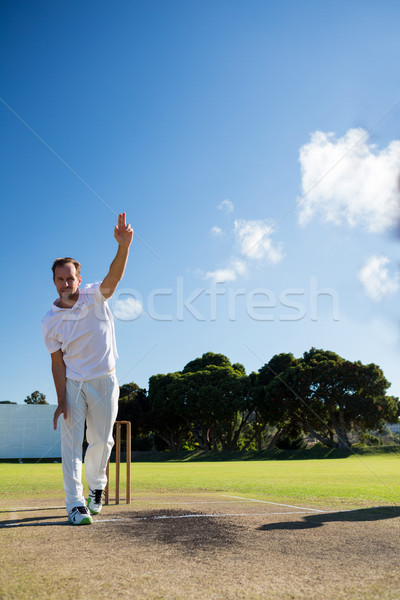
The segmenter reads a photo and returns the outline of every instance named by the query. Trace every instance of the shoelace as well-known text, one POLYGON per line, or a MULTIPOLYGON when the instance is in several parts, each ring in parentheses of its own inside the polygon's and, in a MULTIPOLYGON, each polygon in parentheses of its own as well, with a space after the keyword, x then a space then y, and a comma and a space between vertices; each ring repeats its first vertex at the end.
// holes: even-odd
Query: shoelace
POLYGON ((98 490, 94 490, 94 500, 95 504, 97 504, 101 503, 102 498, 103 490, 96 489, 98 490))
POLYGON ((87 514, 87 510, 85 506, 78 506, 77 508, 76 506, 74 510, 77 511, 82 514, 87 514))

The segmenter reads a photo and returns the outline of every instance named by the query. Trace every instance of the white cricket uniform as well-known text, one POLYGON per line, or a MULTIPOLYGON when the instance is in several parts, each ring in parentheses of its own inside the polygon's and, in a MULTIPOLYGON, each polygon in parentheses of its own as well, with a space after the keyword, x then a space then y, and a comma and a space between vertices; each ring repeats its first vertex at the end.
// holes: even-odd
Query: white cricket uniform
POLYGON ((107 483, 106 467, 114 443, 112 432, 118 409, 119 387, 114 368, 117 356, 113 318, 106 300, 100 292, 100 283, 86 285, 79 293, 78 299, 72 308, 60 308, 54 302, 51 309, 42 320, 42 327, 45 344, 51 354, 61 349, 66 367, 66 386, 67 420, 61 414, 61 442, 63 477, 67 512, 77 506, 86 506, 81 478, 82 474, 82 446, 84 435, 85 419, 87 428, 86 435, 88 446, 85 457, 85 474, 90 489, 104 489, 107 483))

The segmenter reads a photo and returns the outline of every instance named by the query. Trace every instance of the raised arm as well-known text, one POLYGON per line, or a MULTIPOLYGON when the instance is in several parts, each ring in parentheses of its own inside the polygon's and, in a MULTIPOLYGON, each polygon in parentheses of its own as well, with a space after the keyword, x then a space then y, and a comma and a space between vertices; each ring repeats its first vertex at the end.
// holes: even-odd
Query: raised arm
POLYGON ((103 296, 108 299, 112 296, 119 282, 123 276, 129 253, 129 248, 133 238, 133 230, 129 224, 126 224, 126 213, 120 213, 118 219, 118 224, 115 228, 114 232, 114 236, 118 244, 118 248, 117 253, 112 263, 111 263, 109 271, 100 286, 100 290, 103 296))
POLYGON ((57 428, 57 422, 60 415, 63 414, 65 420, 67 417, 66 394, 66 369, 61 349, 51 354, 52 364, 52 372, 57 394, 58 404, 57 408, 55 411, 53 419, 53 424, 55 431, 57 428))

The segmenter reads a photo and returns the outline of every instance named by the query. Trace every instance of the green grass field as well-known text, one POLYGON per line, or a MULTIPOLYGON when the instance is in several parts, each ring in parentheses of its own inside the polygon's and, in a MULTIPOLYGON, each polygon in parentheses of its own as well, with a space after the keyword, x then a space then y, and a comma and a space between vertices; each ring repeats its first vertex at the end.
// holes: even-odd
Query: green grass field
MULTIPOLYGON (((154 463, 138 462, 132 464, 132 490, 139 492, 208 491, 267 498, 275 500, 279 498, 315 501, 343 501, 387 503, 397 504, 399 497, 400 469, 400 456, 387 454, 361 456, 355 455, 340 459, 201 462, 172 462, 154 463)), ((22 464, 0 463, 1 497, 2 504, 18 498, 29 497, 40 498, 62 496, 62 481, 61 464, 22 464)), ((125 465, 121 464, 121 494, 125 484, 125 465)), ((115 464, 111 468, 111 492, 114 485, 115 464)))

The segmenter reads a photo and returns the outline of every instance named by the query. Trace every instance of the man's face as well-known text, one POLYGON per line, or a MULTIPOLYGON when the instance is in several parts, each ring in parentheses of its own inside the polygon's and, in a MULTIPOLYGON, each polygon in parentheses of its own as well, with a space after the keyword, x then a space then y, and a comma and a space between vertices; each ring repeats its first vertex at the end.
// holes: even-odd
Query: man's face
POLYGON ((53 280, 59 295, 62 300, 67 300, 74 296, 78 291, 79 286, 81 282, 81 277, 76 275, 76 269, 74 264, 68 263, 63 266, 58 266, 55 268, 55 272, 53 280))

